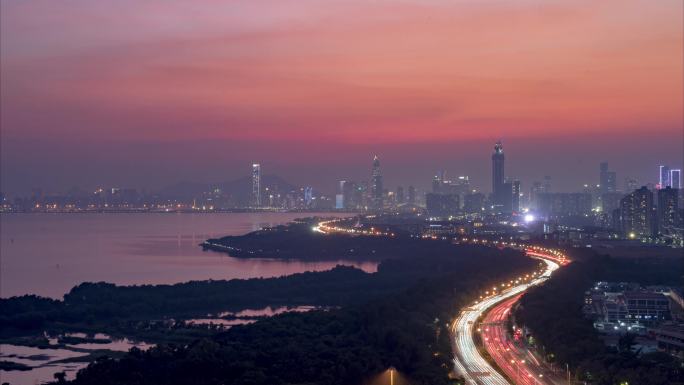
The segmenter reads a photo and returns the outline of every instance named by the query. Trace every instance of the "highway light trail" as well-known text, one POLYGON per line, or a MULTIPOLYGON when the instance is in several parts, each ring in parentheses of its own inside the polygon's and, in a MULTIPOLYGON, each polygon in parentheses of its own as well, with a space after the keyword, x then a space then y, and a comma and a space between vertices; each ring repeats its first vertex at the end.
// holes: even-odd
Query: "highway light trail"
MULTIPOLYGON (((499 240, 453 238, 452 242, 481 244, 496 247, 511 247, 524 250, 528 256, 539 259, 545 263, 546 269, 537 275, 526 275, 494 287, 470 307, 463 309, 451 327, 453 337, 454 365, 456 372, 464 378, 467 384, 490 385, 510 385, 509 380, 496 370, 480 353, 474 340, 478 320, 486 314, 483 325, 477 332, 481 334, 482 344, 496 364, 515 384, 530 385, 556 384, 556 376, 546 370, 531 352, 525 349, 518 349, 508 338, 504 325, 512 307, 519 299, 523 292, 532 286, 537 285, 548 279, 555 270, 570 262, 560 251, 537 246, 499 240)), ((337 219, 320 222, 311 229, 322 234, 345 233, 355 235, 395 237, 394 233, 381 231, 372 227, 369 229, 344 227, 336 225, 342 220, 337 219)), ((449 239, 445 237, 420 236, 426 239, 449 239)))
MULTIPOLYGON (((478 319, 488 310, 500 303, 509 299, 513 300, 512 304, 527 288, 539 284, 548 278, 555 270, 559 268, 559 264, 546 258, 542 258, 546 265, 546 270, 538 277, 486 298, 463 310, 452 326, 455 356, 454 361, 455 369, 465 380, 467 384, 500 385, 510 384, 508 380, 493 368, 491 364, 480 354, 473 337, 478 319)), ((485 332, 482 336, 483 343, 488 344, 489 338, 485 332)), ((540 254, 534 257, 541 257, 540 254)))
POLYGON ((512 307, 520 298, 522 294, 518 294, 501 302, 487 312, 482 324, 483 345, 494 362, 515 384, 524 385, 536 385, 553 383, 554 379, 559 380, 555 374, 546 369, 529 350, 516 346, 510 338, 506 330, 506 321, 510 314, 512 307))

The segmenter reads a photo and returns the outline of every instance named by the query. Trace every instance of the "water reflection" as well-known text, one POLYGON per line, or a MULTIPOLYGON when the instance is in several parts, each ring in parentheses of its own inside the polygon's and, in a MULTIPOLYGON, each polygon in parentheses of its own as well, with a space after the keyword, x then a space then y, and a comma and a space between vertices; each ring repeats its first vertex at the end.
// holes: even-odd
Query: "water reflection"
POLYGON ((298 217, 315 214, 281 213, 160 214, 1 214, 0 246, 3 254, 0 284, 0 296, 5 297, 24 294, 34 294, 59 298, 74 286, 85 281, 95 282, 102 281, 124 285, 174 283, 194 280, 269 277, 293 274, 298 272, 327 270, 338 264, 353 265, 372 273, 378 267, 376 262, 357 263, 346 261, 309 262, 244 259, 233 258, 221 253, 203 252, 198 244, 207 238, 228 235, 239 235, 262 227, 286 223, 298 217))
POLYGON ((227 311, 221 312, 214 316, 210 315, 206 318, 198 318, 186 320, 185 323, 191 325, 206 325, 223 329, 231 328, 231 326, 248 324, 256 322, 260 318, 268 317, 289 312, 305 312, 323 308, 316 306, 303 305, 301 306, 286 306, 274 307, 268 306, 261 309, 247 309, 236 312, 227 311))
POLYGON ((54 380, 54 373, 65 372, 68 379, 73 379, 79 369, 87 366, 87 362, 59 362, 65 360, 72 360, 88 356, 90 351, 101 350, 107 350, 115 352, 125 352, 135 347, 144 351, 155 345, 142 342, 135 342, 125 338, 120 340, 114 339, 105 334, 99 333, 93 336, 88 336, 83 333, 69 333, 64 335, 47 337, 50 345, 55 347, 43 348, 5 344, 0 344, 0 361, 5 361, 25 365, 32 369, 22 371, 16 370, 10 371, 0 370, 0 377, 3 383, 7 382, 13 385, 19 385, 38 384, 54 380), (90 339, 108 341, 103 343, 89 343, 59 344, 63 340, 68 340, 68 338, 79 339, 90 339))

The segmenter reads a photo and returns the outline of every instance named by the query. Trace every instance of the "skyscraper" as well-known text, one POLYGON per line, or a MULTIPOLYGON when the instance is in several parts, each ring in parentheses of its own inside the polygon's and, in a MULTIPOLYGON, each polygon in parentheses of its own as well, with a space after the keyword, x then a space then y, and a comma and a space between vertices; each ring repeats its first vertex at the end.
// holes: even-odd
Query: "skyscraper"
POLYGON ((359 187, 357 183, 353 181, 339 181, 339 190, 336 196, 336 208, 340 209, 343 208, 348 210, 352 210, 357 209, 362 205, 362 200, 360 197, 361 193, 359 187), (338 205, 337 203, 338 197, 342 203, 338 205))
POLYGON ((673 227, 678 225, 678 213, 679 209, 678 202, 678 190, 669 186, 668 187, 659 189, 657 192, 657 199, 658 203, 657 212, 658 229, 659 233, 664 234, 672 230, 673 227))
POLYGON ((537 208, 538 198, 540 194, 544 193, 543 186, 542 188, 542 183, 538 181, 535 181, 530 189, 529 204, 529 208, 535 209, 537 208))
POLYGON ((382 176, 379 158, 375 154, 373 162, 371 182, 371 207, 376 210, 382 210, 383 206, 383 183, 382 176))
POLYGON ((671 186, 670 179, 670 167, 665 165, 660 165, 659 168, 659 188, 664 188, 668 186, 671 186))
POLYGON ((521 182, 518 180, 514 180, 510 183, 512 183, 512 211, 516 213, 520 211, 521 185, 521 182))
POLYGON ((551 176, 547 175, 545 177, 544 175, 543 192, 546 193, 551 193, 551 188, 552 190, 551 183, 551 176))
POLYGON ((468 214, 481 214, 484 208, 485 196, 481 193, 474 193, 476 192, 465 195, 464 200, 464 212, 468 214))
POLYGON ((306 186, 304 190, 304 199, 305 205, 308 209, 312 206, 313 200, 313 188, 309 186, 306 186))
POLYGON ((396 190, 396 199, 398 204, 404 204, 405 202, 405 198, 404 189, 402 186, 398 186, 396 190))
MULTIPOLYGON (((669 186, 670 186, 674 189, 681 189, 682 185, 681 184, 681 170, 679 169, 671 169, 669 173, 669 186)), ((662 186, 665 187, 667 186, 662 186)))
POLYGON ((416 191, 414 186, 412 185, 411 184, 408 188, 408 203, 411 204, 415 204, 416 202, 416 191))
POLYGON ((498 213, 510 213, 512 209, 512 185, 509 183, 505 183, 504 168, 505 159, 502 144, 499 140, 495 145, 492 157, 492 199, 494 211, 498 213))
POLYGON ((626 236, 630 238, 641 238, 653 236, 653 194, 645 185, 639 189, 634 191, 621 199, 620 204, 621 227, 626 236))
POLYGON ((441 191, 442 184, 442 180, 440 177, 439 173, 438 173, 433 177, 432 184, 432 193, 440 193, 441 191))
POLYGON ((494 197, 500 197, 504 182, 504 165, 505 159, 502 144, 499 140, 495 145, 494 150, 492 157, 492 165, 493 169, 492 174, 492 192, 494 197))
POLYGON ((254 207, 261 207, 262 202, 261 201, 261 197, 260 176, 261 172, 259 163, 254 163, 252 166, 252 203, 254 207))
POLYGON ((606 162, 601 162, 600 164, 599 179, 599 185, 601 190, 601 194, 607 192, 606 189, 607 182, 608 176, 607 177, 608 169, 608 163, 606 162))
POLYGON ((609 170, 607 161, 600 163, 600 178, 599 182, 600 186, 600 193, 609 193, 617 191, 616 174, 616 172, 609 170))
POLYGON ((453 215, 457 215, 460 207, 459 196, 455 194, 450 194, 428 193, 426 196, 426 208, 429 215, 435 217, 448 217, 453 215))
POLYGON ((342 179, 339 183, 338 193, 336 195, 335 205, 335 209, 342 209, 349 208, 344 204, 345 198, 345 186, 347 182, 343 180, 342 179))

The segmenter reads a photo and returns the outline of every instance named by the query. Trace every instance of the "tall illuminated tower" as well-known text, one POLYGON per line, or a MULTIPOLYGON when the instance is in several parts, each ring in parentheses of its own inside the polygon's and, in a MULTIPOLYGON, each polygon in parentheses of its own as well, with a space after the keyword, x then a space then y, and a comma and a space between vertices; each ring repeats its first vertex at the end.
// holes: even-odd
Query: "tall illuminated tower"
POLYGON ((492 195, 495 212, 502 212, 505 207, 510 207, 512 200, 512 192, 510 188, 507 189, 505 184, 504 169, 504 165, 505 159, 503 151, 503 147, 501 141, 498 141, 495 145, 492 157, 492 195))
POLYGON ((254 163, 252 166, 252 204, 256 207, 261 207, 261 193, 260 182, 261 172, 259 163, 254 163))
POLYGON ((500 195, 505 180, 504 173, 504 164, 505 160, 502 143, 499 140, 495 145, 492 157, 493 174, 492 172, 493 182, 492 191, 495 198, 500 195))
POLYGON ((377 155, 374 156, 373 164, 371 182, 371 200, 372 208, 376 210, 381 210, 383 207, 383 183, 382 176, 379 159, 377 155))

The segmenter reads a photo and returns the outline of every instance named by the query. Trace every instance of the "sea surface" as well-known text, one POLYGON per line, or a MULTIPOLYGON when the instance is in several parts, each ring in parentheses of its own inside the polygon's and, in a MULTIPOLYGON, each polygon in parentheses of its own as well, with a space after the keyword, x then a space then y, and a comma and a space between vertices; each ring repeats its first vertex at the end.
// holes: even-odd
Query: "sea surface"
POLYGON ((0 217, 0 298, 29 294, 60 298, 74 286, 86 281, 93 282, 105 281, 121 285, 146 284, 167 284, 196 280, 285 276, 298 272, 327 270, 338 264, 353 265, 371 273, 377 269, 377 262, 326 261, 322 262, 281 261, 262 259, 237 259, 222 253, 203 251, 199 244, 207 238, 243 234, 264 227, 287 223, 298 217, 329 214, 303 213, 134 213, 84 213, 80 214, 52 213, 13 214, 2 213, 0 217))

